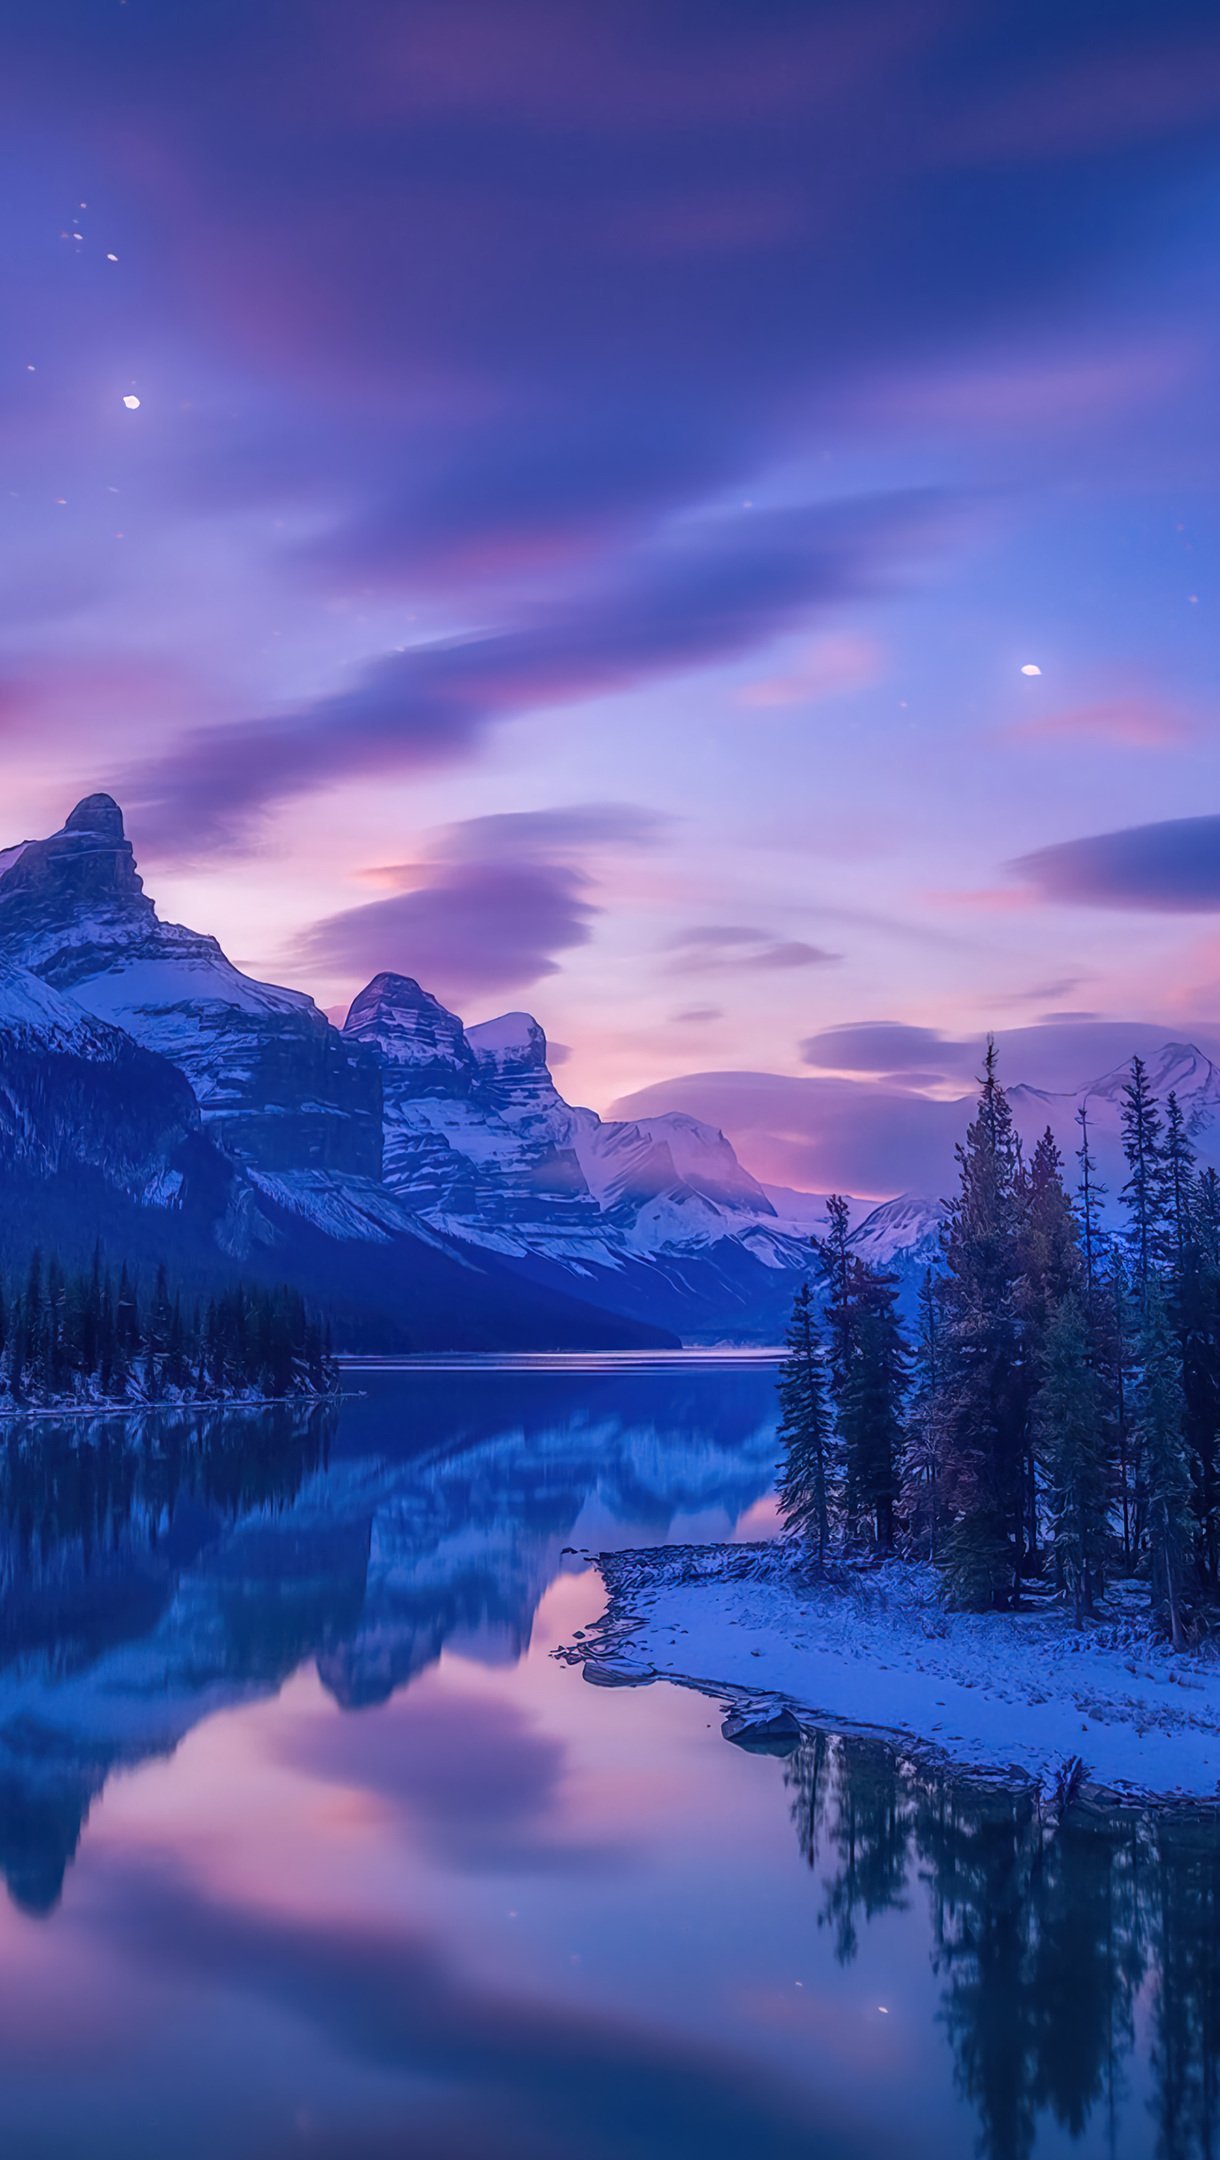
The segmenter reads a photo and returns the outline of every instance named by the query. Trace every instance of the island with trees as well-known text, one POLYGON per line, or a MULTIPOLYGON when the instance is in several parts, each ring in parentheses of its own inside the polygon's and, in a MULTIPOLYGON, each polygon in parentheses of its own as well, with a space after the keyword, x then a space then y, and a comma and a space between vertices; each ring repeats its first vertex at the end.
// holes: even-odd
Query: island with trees
POLYGON ((1093 1780, 1116 1791, 1220 1797, 1220 1178, 1198 1167, 1178 1101, 1156 1102, 1138 1057, 1124 1086, 1122 1224, 1108 1220, 1083 1112, 1073 1187, 1049 1129, 1026 1156, 989 1046, 975 1116, 958 1151, 958 1187, 947 1208, 939 1263, 922 1280, 913 1325, 903 1317, 896 1278, 852 1251, 848 1203, 834 1195, 794 1307, 780 1377, 776 1541, 606 1556, 609 1611, 581 1653, 590 1679, 670 1676, 704 1683, 735 1703, 734 1734, 808 1710, 850 1727, 897 1731, 969 1764, 1030 1773, 1060 1792, 1093 1780))

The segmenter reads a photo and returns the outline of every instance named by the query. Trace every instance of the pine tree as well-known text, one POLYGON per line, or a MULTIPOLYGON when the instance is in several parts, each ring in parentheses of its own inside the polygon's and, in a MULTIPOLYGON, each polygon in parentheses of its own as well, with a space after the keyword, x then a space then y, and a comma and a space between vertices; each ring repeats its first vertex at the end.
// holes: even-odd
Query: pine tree
POLYGON ((941 1318, 937 1278, 929 1267, 922 1278, 919 1293, 912 1396, 909 1405, 901 1464, 901 1511, 910 1548, 933 1563, 939 1560, 942 1506, 941 1483, 944 1438, 941 1419, 944 1405, 941 1366, 941 1318))
POLYGON ((1106 1194, 1106 1187, 1099 1181, 1095 1160, 1090 1149, 1087 1107, 1082 1102, 1076 1114, 1081 1134, 1081 1143, 1076 1152, 1079 1174, 1077 1193, 1081 1248, 1084 1262, 1087 1288, 1091 1299, 1095 1290, 1100 1272, 1105 1241, 1101 1226, 1101 1204, 1106 1194))
POLYGON ((894 1511, 898 1488, 898 1462, 903 1440, 903 1407, 908 1379, 908 1348, 898 1316, 894 1278, 867 1269, 864 1296, 854 1321, 851 1361, 838 1403, 838 1426, 842 1438, 846 1513, 851 1526, 867 1522, 877 1552, 892 1553, 894 1541, 894 1511))
POLYGON ((844 1389, 852 1358, 857 1317, 860 1263, 850 1249, 850 1205, 844 1195, 830 1194, 826 1206, 828 1229, 826 1238, 813 1238, 812 1245, 824 1288, 823 1309, 828 1342, 828 1363, 832 1388, 837 1396, 844 1389))
POLYGON ((1142 1312, 1146 1303, 1166 1214, 1161 1115, 1150 1089, 1145 1063, 1137 1054, 1132 1061, 1130 1075, 1123 1091, 1121 1119, 1124 1151, 1129 1175, 1121 1193, 1130 1217, 1129 1233, 1137 1294, 1142 1312))
POLYGON ((1180 1132, 1166 1158, 1176 1165, 1169 1185, 1173 1209, 1173 1262, 1170 1277, 1170 1308, 1178 1339, 1185 1404, 1185 1429, 1191 1461, 1199 1584, 1210 1596, 1220 1580, 1220 1217, 1220 1191, 1214 1173, 1196 1177, 1190 1147, 1180 1132))
MULTIPOLYGON (((1031 1403, 1039 1380, 1051 1318, 1063 1300, 1082 1288, 1083 1270, 1079 1228, 1063 1179, 1063 1161, 1049 1126, 1037 1142, 1029 1169, 1018 1177, 1020 1274, 1016 1303, 1022 1331, 1022 1368, 1031 1403)), ((1024 1567, 1031 1573, 1038 1569, 1039 1519, 1039 1454, 1033 1415, 1027 1415, 1024 1473, 1024 1567)))
POLYGON ((1175 1650, 1184 1642, 1185 1603, 1192 1558, 1191 1480, 1188 1449, 1184 1429, 1185 1403, 1180 1374, 1180 1357, 1159 1283, 1154 1275, 1149 1283, 1140 1348, 1142 1367, 1137 1394, 1137 1430, 1147 1489, 1147 1551, 1153 1610, 1175 1650))
POLYGON ((827 1404, 823 1364, 808 1282, 796 1294, 787 1339, 787 1353, 779 1374, 780 1438, 786 1450, 778 1487, 779 1510, 789 1530, 811 1547, 819 1569, 824 1569, 830 1542, 831 1510, 835 1480, 831 1423, 827 1404))
POLYGON ((1163 1244, 1165 1264, 1171 1269, 1181 1268, 1190 1231, 1190 1199, 1195 1180, 1195 1159, 1176 1092, 1171 1092, 1167 1098, 1161 1162, 1161 1191, 1165 1223, 1163 1244))
POLYGON ((96 1250, 90 1272, 67 1273, 54 1253, 44 1267, 41 1254, 33 1255, 20 1293, 0 1284, 0 1397, 13 1406, 48 1408, 71 1403, 220 1399, 241 1391, 262 1399, 330 1391, 338 1375, 328 1341, 297 1290, 289 1286, 253 1289, 238 1283, 210 1306, 205 1321, 197 1304, 188 1321, 179 1289, 171 1286, 166 1268, 159 1267, 146 1325, 142 1324, 133 1278, 124 1264, 116 1303, 109 1270, 96 1250))
POLYGON ((974 1607, 1002 1607, 1020 1601, 1029 1389, 1018 1313, 1020 1190, 1020 1155, 1007 1100, 999 1083, 994 1042, 989 1041, 977 1113, 958 1152, 961 1183, 946 1220, 941 1408, 944 1436, 943 1489, 951 1526, 945 1544, 946 1579, 955 1602, 974 1607))
POLYGON ((1105 1273, 1093 1303, 1091 1330, 1109 1435, 1109 1452, 1119 1505, 1123 1570, 1133 1569, 1143 1530, 1143 1485, 1140 1472, 1138 1439, 1133 1418, 1133 1386, 1138 1320, 1124 1253, 1116 1241, 1109 1248, 1105 1273))
POLYGON ((1098 1380, 1090 1362, 1090 1342, 1085 1311, 1075 1291, 1068 1291, 1050 1312, 1041 1350, 1041 1380, 1035 1404, 1035 1424, 1048 1487, 1051 1547, 1057 1575, 1079 1624, 1093 1609, 1104 1584, 1108 1506, 1105 1435, 1098 1380))

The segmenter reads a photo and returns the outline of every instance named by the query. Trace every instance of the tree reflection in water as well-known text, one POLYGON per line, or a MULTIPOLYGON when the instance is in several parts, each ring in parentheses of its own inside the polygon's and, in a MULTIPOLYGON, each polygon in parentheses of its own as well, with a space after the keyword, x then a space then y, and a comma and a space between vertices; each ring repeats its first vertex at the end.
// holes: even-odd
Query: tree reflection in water
POLYGON ((1137 1998, 1148 2007, 1157 2160, 1214 2160, 1220 2149, 1220 1818, 1195 1811, 1072 1813, 1058 1826, 1044 1821, 1033 1793, 1007 1791, 914 1762, 893 1744, 812 1732, 784 1766, 802 1856, 824 1881, 819 1923, 832 1929, 837 1958, 847 1964, 857 1955, 862 1928, 886 1912, 904 1908, 920 1885, 929 1900, 933 1967, 943 1980, 941 2016, 952 2051, 958 2089, 977 2111, 984 2160, 1028 2160, 1043 2111, 1073 2139, 1089 2132, 1114 2150, 1128 2064, 1135 2045, 1137 1998))

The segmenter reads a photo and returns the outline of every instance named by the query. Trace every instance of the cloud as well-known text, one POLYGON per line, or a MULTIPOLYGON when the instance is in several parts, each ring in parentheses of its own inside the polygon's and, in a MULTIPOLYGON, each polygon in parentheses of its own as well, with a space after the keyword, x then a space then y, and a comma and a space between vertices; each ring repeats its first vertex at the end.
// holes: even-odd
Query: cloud
POLYGON ((504 429, 500 416, 410 457, 407 477, 307 544, 302 559, 332 585, 359 581, 389 589, 442 590, 479 582, 514 584, 559 570, 568 575, 581 558, 638 536, 677 501, 701 494, 724 469, 724 455, 706 438, 696 405, 685 413, 554 411, 546 428, 504 429))
POLYGON ((926 548, 941 497, 919 491, 765 512, 703 518, 628 557, 612 576, 565 601, 531 607, 514 628, 409 647, 375 662, 354 685, 294 710, 233 727, 194 729, 163 758, 135 771, 124 784, 124 797, 142 810, 160 842, 193 853, 228 844, 253 813, 339 777, 416 771, 468 759, 494 725, 524 713, 581 702, 745 652, 831 603, 888 586, 917 535, 926 548))
POLYGON ((1005 730, 1015 742, 1055 741, 1097 743, 1118 748, 1159 750, 1188 743, 1196 732, 1184 716, 1156 697, 1122 696, 1054 710, 1042 716, 1024 717, 1005 730))
MULTIPOLYGON (((937 1197, 955 1185, 954 1148, 965 1129, 984 1050, 983 1036, 959 1041, 927 1028, 890 1023, 855 1023, 813 1037, 802 1047, 826 1063, 837 1057, 839 1071, 800 1076, 754 1071, 703 1071, 676 1076, 620 1099, 611 1114, 632 1118, 667 1110, 684 1110, 724 1129, 753 1174, 775 1183, 821 1192, 837 1189, 879 1199, 910 1191, 937 1197)), ((1023 1125, 1035 1133, 1052 1113, 1072 1145, 1074 1097, 1079 1089, 1126 1064, 1134 1053, 1154 1058, 1172 1032, 1154 1023, 1062 1014, 1028 1026, 996 1031, 1002 1081, 1007 1087, 1035 1091, 1022 1110, 1023 1125)), ((1220 1061, 1220 1033, 1194 1029, 1191 1038, 1206 1054, 1220 1061)))
POLYGON ((1010 867, 1047 900, 1078 905, 1179 913, 1208 913, 1220 910, 1220 815, 1210 814, 1146 824, 1052 845, 1021 857, 1010 867))
POLYGON ((1195 129, 1210 133, 1220 113, 1220 42, 1209 22, 1188 21, 1184 28, 1167 21, 1151 42, 1137 31, 1108 51, 1042 63, 1018 82, 1000 95, 977 109, 946 149, 982 163, 1064 161, 1161 138, 1179 139, 1195 129))
POLYGON ((749 1070, 693 1073, 647 1087, 614 1103, 611 1115, 631 1118, 677 1108, 724 1129, 755 1176, 819 1192, 839 1188, 864 1196, 884 1197, 910 1189, 937 1193, 950 1187, 954 1148, 963 1124, 960 1106, 902 1090, 840 1078, 803 1078, 749 1070))
POLYGON ((386 966, 412 974, 445 998, 530 985, 558 971, 558 954, 588 943, 596 910, 584 896, 585 881, 578 872, 560 865, 487 863, 438 866, 421 888, 323 918, 302 935, 298 947, 300 962, 345 976, 367 979, 386 966))
POLYGON ((976 1069, 979 1055, 978 1044, 954 1040, 929 1027, 895 1022, 845 1023, 807 1037, 800 1045, 803 1063, 830 1071, 857 1074, 892 1074, 924 1070, 940 1076, 964 1077, 976 1069))
POLYGON ((612 843, 644 848, 659 843, 673 822, 668 815, 640 805, 608 802, 560 806, 528 811, 493 813, 461 821, 440 838, 437 852, 455 859, 468 860, 487 855, 534 853, 550 856, 582 858, 590 847, 612 843))
POLYGON ((406 888, 315 922, 298 940, 294 955, 300 964, 363 981, 387 966, 415 976, 446 999, 525 988, 558 971, 559 955, 589 943, 598 911, 588 859, 597 846, 647 847, 658 841, 670 821, 646 809, 626 804, 587 804, 476 817, 438 833, 425 862, 384 867, 375 873, 378 881, 406 888))
POLYGON ((748 707, 780 709, 809 705, 875 684, 885 670, 885 651, 877 640, 846 632, 823 637, 792 658, 786 668, 743 686, 739 700, 748 707))
POLYGON ((843 956, 802 940, 776 941, 769 932, 741 925, 693 926, 672 941, 676 956, 672 963, 673 972, 688 973, 737 967, 785 970, 832 964, 843 956))

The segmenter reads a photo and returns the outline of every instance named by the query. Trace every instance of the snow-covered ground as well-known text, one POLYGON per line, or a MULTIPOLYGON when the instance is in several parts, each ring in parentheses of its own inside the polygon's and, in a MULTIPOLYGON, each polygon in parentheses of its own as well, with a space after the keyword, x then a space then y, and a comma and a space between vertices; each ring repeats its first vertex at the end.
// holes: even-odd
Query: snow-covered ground
POLYGON ((574 1651, 591 1679, 663 1678, 700 1686, 734 1701, 779 1699, 814 1722, 892 1732, 935 1747, 961 1766, 1016 1774, 1052 1789, 1064 1765, 1079 1756, 1089 1782, 1124 1796, 1220 1798, 1220 1660, 1170 1655, 1151 1637, 1135 1585, 1114 1592, 1105 1618, 1079 1632, 1057 1607, 1010 1616, 947 1613, 932 1569, 898 1564, 844 1575, 841 1584, 812 1584, 797 1574, 784 1547, 707 1546, 601 1556, 611 1601, 602 1624, 574 1651))

